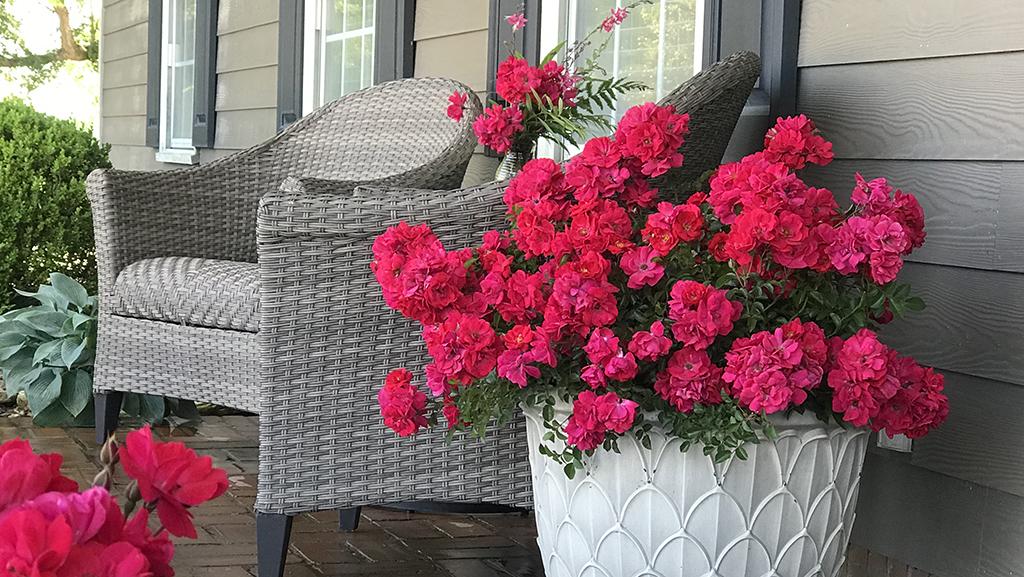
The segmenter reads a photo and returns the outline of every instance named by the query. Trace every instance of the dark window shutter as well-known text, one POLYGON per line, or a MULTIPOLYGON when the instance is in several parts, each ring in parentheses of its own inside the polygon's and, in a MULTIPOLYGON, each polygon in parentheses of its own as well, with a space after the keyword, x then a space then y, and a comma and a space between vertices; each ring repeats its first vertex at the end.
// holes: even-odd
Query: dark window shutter
POLYGON ((194 84, 193 121, 192 142, 194 147, 213 148, 215 143, 216 68, 218 0, 197 0, 196 16, 194 84))
POLYGON ((761 18, 761 45, 762 73, 759 86, 767 93, 772 118, 794 114, 796 110, 797 80, 797 66, 801 4, 800 0, 763 0, 761 18))
POLYGON ((297 120, 302 115, 302 81, 304 4, 303 0, 280 0, 279 25, 277 112, 277 130, 281 130, 297 120))
POLYGON ((147 75, 147 105, 146 128, 146 145, 157 149, 160 145, 160 129, 161 107, 160 89, 161 79, 162 29, 162 0, 149 0, 148 32, 147 75))
POLYGON ((376 8, 374 64, 374 83, 377 84, 391 80, 413 77, 415 67, 414 27, 415 21, 415 0, 377 0, 376 8))

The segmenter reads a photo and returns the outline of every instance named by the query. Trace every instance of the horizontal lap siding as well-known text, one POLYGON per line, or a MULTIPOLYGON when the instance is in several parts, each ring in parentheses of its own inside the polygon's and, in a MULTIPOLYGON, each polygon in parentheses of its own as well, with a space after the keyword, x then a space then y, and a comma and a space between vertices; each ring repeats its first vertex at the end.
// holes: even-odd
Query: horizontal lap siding
MULTIPOLYGON (((414 37, 416 44, 415 77, 447 77, 463 82, 478 94, 483 101, 486 97, 487 80, 488 22, 489 3, 485 0, 417 0, 416 5, 416 15, 414 37)), ((498 160, 478 152, 471 160, 464 183, 469 185, 492 181, 498 160)))
POLYGON ((278 24, 278 0, 221 0, 218 27, 217 90, 216 97, 216 150, 236 150, 248 148, 273 136, 276 130, 278 24))
POLYGON ((927 245, 910 256, 901 277, 927 301, 927 309, 885 327, 883 339, 898 350, 945 373, 952 412, 945 426, 916 442, 910 456, 880 451, 867 462, 853 541, 943 577, 1010 577, 1024 568, 1024 461, 1018 457, 1024 436, 1024 229, 1024 3, 1013 0, 866 0, 803 0, 798 105, 834 144, 837 160, 827 167, 807 169, 805 177, 811 184, 828 187, 842 200, 848 199, 855 171, 868 178, 882 176, 919 198, 926 214, 927 245))
POLYGON ((145 148, 146 100, 148 36, 148 0, 121 0, 114 3, 105 3, 101 20, 101 104, 100 137, 102 141, 111 144, 110 158, 115 167, 149 169, 157 167, 152 157, 152 149, 145 148), (148 163, 145 156, 139 154, 141 149, 149 152, 148 163))

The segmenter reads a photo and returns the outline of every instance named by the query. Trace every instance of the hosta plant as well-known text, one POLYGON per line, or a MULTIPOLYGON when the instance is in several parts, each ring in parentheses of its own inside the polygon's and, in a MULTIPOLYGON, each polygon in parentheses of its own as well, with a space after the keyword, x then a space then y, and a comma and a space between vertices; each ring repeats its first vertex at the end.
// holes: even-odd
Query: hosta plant
POLYGON ((390 373, 379 396, 384 423, 405 436, 444 417, 449 428, 482 431, 491 423, 507 421, 521 404, 542 410, 548 430, 544 450, 572 475, 589 453, 600 448, 615 450, 618 436, 632 434, 645 446, 653 426, 681 439, 681 448, 698 447, 717 461, 746 456, 744 446, 773 435, 771 416, 811 411, 823 421, 919 437, 944 420, 948 411, 942 376, 882 344, 875 332, 883 323, 924 306, 897 277, 905 256, 924 243, 924 216, 915 196, 893 188, 884 178, 867 180, 855 174, 848 208, 842 210, 831 191, 807 185, 798 174, 807 165, 831 162, 831 148, 805 116, 780 119, 765 137, 763 150, 717 169, 704 190, 683 198, 665 198, 647 181, 685 162, 678 150, 687 133, 688 117, 650 103, 627 110, 613 137, 594 138, 564 167, 544 158, 531 161, 509 184, 504 195, 509 227, 485 234, 479 247, 448 250, 425 224, 400 224, 376 239, 372 267, 388 305, 421 324, 430 362, 424 371, 433 402, 412 383, 413 375, 403 368, 390 373))
POLYGON ((102 469, 91 488, 80 490, 77 482, 61 474, 62 456, 58 454, 35 454, 28 440, 16 439, 0 444, 0 565, 4 575, 30 577, 126 577, 130 576, 173 577, 172 561, 176 550, 170 536, 197 539, 190 509, 223 494, 229 488, 225 470, 214 467, 209 456, 200 456, 180 442, 162 443, 155 441, 148 427, 128 434, 124 446, 119 446, 111 439, 101 450, 102 469), (117 462, 131 481, 124 488, 124 507, 118 503, 112 492, 117 462))
MULTIPOLYGON (((24 391, 35 423, 41 426, 56 426, 60 425, 91 426, 93 422, 93 363, 95 356, 97 320, 97 298, 89 294, 80 283, 60 273, 51 273, 49 285, 43 285, 34 293, 18 291, 21 296, 36 300, 38 304, 6 313, 0 317, 0 365, 7 395, 12 397, 24 391)), ((198 419, 194 403, 150 395, 125 394, 123 408, 128 415, 153 423, 159 422, 169 415, 188 421, 198 419)))

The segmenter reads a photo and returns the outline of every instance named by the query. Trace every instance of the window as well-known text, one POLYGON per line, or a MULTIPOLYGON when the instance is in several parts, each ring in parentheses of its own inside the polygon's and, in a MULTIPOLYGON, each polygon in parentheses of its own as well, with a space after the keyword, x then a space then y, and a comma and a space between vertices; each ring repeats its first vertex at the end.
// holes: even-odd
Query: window
MULTIPOLYGON (((635 7, 627 19, 611 33, 608 44, 598 61, 609 77, 626 77, 646 84, 650 90, 630 94, 619 100, 614 115, 617 120, 630 106, 648 101, 657 101, 701 69, 703 38, 703 17, 704 0, 656 0, 652 3, 635 7)), ((542 5, 541 32, 542 54, 562 41, 572 43, 598 26, 613 8, 620 8, 631 3, 627 0, 545 0, 542 5)))
POLYGON ((159 150, 156 159, 161 161, 190 163, 194 161, 195 152, 192 139, 195 90, 196 20, 196 0, 163 0, 163 16, 161 40, 161 108, 159 134, 159 150))
POLYGON ((303 112, 307 113, 330 101, 372 85, 374 77, 375 17, 376 0, 306 0, 305 5, 305 17, 303 57, 303 112))

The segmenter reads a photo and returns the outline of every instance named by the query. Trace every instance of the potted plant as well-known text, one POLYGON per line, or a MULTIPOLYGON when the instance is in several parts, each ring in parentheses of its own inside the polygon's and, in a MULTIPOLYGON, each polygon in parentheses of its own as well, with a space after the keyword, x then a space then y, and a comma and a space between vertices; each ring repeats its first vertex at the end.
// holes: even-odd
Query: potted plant
POLYGON ((450 428, 483 431, 489 423, 516 418, 521 407, 527 421, 540 548, 548 575, 637 575, 835 575, 845 555, 869 430, 919 437, 944 420, 948 411, 942 376, 881 344, 875 331, 894 317, 924 306, 897 277, 905 256, 925 242, 923 211, 913 195, 856 174, 849 207, 841 210, 831 191, 806 185, 796 174, 808 164, 831 162, 832 149, 806 117, 781 118, 765 137, 763 150, 717 169, 704 190, 684 199, 662 199, 647 181, 685 162, 677 150, 687 132, 688 117, 649 103, 627 110, 613 137, 591 139, 565 167, 543 158, 530 161, 504 191, 510 229, 486 234, 481 246, 448 251, 426 225, 398 224, 375 241, 373 267, 388 305, 420 323, 429 356, 425 379, 433 401, 415 387, 408 369, 392 371, 378 395, 385 423, 403 436, 444 418, 450 428))
MULTIPOLYGON (((496 172, 496 178, 503 181, 519 171, 526 162, 534 157, 539 139, 544 137, 567 151, 567 145, 577 146, 589 131, 611 131, 609 116, 603 111, 612 109, 617 98, 623 94, 645 88, 643 84, 622 78, 610 78, 598 63, 598 58, 612 37, 608 35, 592 48, 592 40, 599 33, 609 33, 626 19, 631 9, 652 0, 639 0, 624 7, 612 9, 607 18, 579 41, 567 47, 562 42, 543 57, 537 66, 531 66, 522 54, 513 51, 497 68, 495 86, 498 100, 489 102, 483 113, 474 121, 473 128, 480 144, 504 156, 496 172), (565 48, 564 62, 559 63, 555 58, 565 48), (581 62, 585 53, 589 56, 581 62)), ((449 98, 448 116, 457 122, 462 119, 468 95, 456 91, 449 98)), ((514 34, 528 23, 521 11, 505 17, 514 34)))

